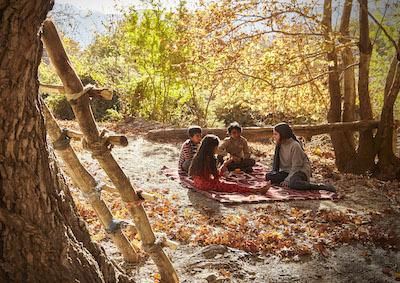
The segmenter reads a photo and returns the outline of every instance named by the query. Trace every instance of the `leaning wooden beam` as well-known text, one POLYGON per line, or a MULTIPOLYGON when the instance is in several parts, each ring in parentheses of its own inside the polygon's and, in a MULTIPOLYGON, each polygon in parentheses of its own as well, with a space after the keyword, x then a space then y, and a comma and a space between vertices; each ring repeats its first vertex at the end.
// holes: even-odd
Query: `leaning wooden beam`
MULTIPOLYGON (((154 201, 158 198, 157 197, 155 194, 144 192, 139 190, 136 192, 138 196, 144 200, 149 201, 154 201)), ((106 192, 115 193, 119 191, 115 188, 115 187, 107 185, 105 185, 103 190, 108 191, 106 192)))
MULTIPOLYGON (((107 135, 106 138, 109 143, 113 145, 122 146, 126 146, 128 145, 128 141, 126 136, 122 135, 107 135)), ((81 133, 80 132, 68 129, 65 129, 64 131, 68 137, 74 140, 78 140, 79 141, 84 139, 84 135, 81 133)))
MULTIPOLYGON (((312 125, 293 125, 292 127, 296 135, 308 138, 316 135, 338 131, 344 131, 348 130, 353 131, 357 131, 370 128, 378 128, 379 121, 370 120, 372 121, 363 121, 347 122, 312 125)), ((166 128, 168 129, 152 130, 147 133, 147 138, 151 140, 183 140, 188 138, 187 133, 187 129, 183 128, 166 128)), ((243 130, 243 136, 247 138, 250 141, 261 141, 272 137, 273 126, 268 126, 266 127, 245 127, 243 130)), ((226 137, 226 129, 222 128, 205 128, 203 130, 204 134, 214 134, 222 138, 226 137)))
MULTIPOLYGON (((111 100, 113 96, 113 92, 106 88, 100 88, 93 86, 92 85, 88 91, 89 96, 91 97, 98 98, 106 100, 111 100)), ((40 91, 43 92, 56 93, 61 94, 65 94, 65 90, 63 86, 61 85, 56 85, 46 84, 40 83, 39 88, 40 91)))
POLYGON ((119 191, 121 197, 132 217, 141 239, 144 250, 149 253, 158 268, 161 277, 161 281, 170 283, 179 282, 177 274, 163 248, 162 240, 156 238, 153 232, 142 204, 143 199, 136 192, 131 183, 111 154, 110 149, 100 134, 95 122, 89 102, 89 98, 81 81, 72 66, 65 51, 54 24, 50 20, 46 20, 43 25, 43 40, 46 50, 53 65, 63 84, 66 94, 82 132, 89 146, 93 156, 99 163, 119 191))
POLYGON ((107 233, 116 245, 123 256, 124 260, 130 262, 138 262, 138 256, 135 249, 130 243, 123 233, 120 226, 118 220, 114 219, 110 211, 107 206, 101 198, 101 191, 106 185, 96 181, 80 162, 77 156, 69 143, 69 139, 60 128, 55 119, 44 102, 42 105, 47 131, 53 143, 54 148, 65 163, 68 175, 70 176, 72 180, 82 192, 92 206, 100 220, 107 233))

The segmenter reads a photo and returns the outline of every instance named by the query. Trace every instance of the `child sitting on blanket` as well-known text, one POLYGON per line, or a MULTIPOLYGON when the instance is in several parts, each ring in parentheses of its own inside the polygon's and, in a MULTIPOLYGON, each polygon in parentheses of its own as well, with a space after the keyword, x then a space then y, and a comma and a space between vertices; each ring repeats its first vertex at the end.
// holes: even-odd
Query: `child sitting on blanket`
POLYGON ((233 160, 227 167, 229 171, 234 171, 235 169, 239 169, 247 173, 252 173, 252 168, 255 164, 255 160, 250 157, 250 152, 247 141, 241 134, 242 132, 242 128, 238 122, 234 122, 229 125, 228 130, 229 137, 225 138, 219 147, 219 153, 218 160, 222 163, 225 156, 229 155, 233 160))
POLYGON ((197 126, 190 126, 188 129, 188 133, 189 139, 188 139, 182 144, 181 149, 180 156, 178 164, 178 173, 181 174, 187 174, 192 160, 198 149, 198 147, 202 138, 202 131, 201 127, 197 126))
POLYGON ((266 180, 271 181, 272 184, 279 184, 284 187, 289 187, 293 189, 304 190, 325 190, 334 192, 337 190, 332 185, 318 184, 310 183, 311 171, 310 162, 299 141, 288 124, 284 123, 279 123, 274 127, 273 134, 273 138, 276 144, 273 162, 273 171, 266 174, 266 180))
POLYGON ((201 142, 200 147, 193 160, 189 170, 189 175, 193 178, 194 184, 197 189, 208 191, 233 192, 244 193, 263 193, 267 192, 270 186, 270 182, 264 187, 259 189, 255 189, 243 187, 235 183, 220 180, 220 177, 233 160, 231 159, 225 161, 219 169, 217 167, 217 160, 215 156, 219 145, 219 138, 214 135, 206 135, 201 142))

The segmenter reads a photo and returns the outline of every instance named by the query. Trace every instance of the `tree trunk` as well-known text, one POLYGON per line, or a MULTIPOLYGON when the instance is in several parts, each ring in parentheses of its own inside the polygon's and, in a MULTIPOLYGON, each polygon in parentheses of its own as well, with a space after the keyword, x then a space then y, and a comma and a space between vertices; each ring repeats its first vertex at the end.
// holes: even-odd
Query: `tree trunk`
MULTIPOLYGON (((359 44, 360 56, 359 69, 358 92, 360 107, 360 120, 369 120, 373 117, 369 91, 369 69, 372 50, 372 45, 370 41, 369 34, 368 9, 368 0, 360 0, 359 19, 359 25, 360 39, 359 44)), ((357 161, 355 165, 357 168, 356 173, 362 173, 373 168, 376 152, 374 149, 374 142, 372 130, 368 130, 364 131, 360 131, 359 144, 357 152, 357 161)))
MULTIPOLYGON (((344 75, 343 88, 343 113, 341 118, 343 122, 350 122, 355 120, 355 105, 356 95, 355 74, 355 70, 353 65, 355 61, 352 50, 350 46, 346 46, 341 53, 341 57, 343 62, 344 75)), ((344 5, 341 19, 340 30, 341 35, 340 38, 340 42, 345 45, 350 45, 349 32, 349 26, 353 1, 351 0, 346 0, 344 5)), ((340 141, 340 147, 348 147, 342 150, 342 155, 352 154, 349 156, 354 156, 355 152, 355 147, 354 132, 350 131, 347 131, 340 134, 341 138, 335 137, 336 145, 337 148, 340 141)), ((348 166, 348 160, 342 157, 340 164, 342 168, 348 166), (346 162, 346 164, 342 163, 346 162)), ((348 171, 348 168, 344 169, 348 171)))
POLYGON ((356 92, 355 73, 355 69, 353 65, 355 62, 354 56, 352 50, 350 46, 347 46, 351 43, 349 31, 349 25, 353 1, 351 0, 346 0, 343 9, 340 28, 341 37, 340 42, 346 46, 341 53, 341 57, 343 62, 344 74, 344 91, 343 116, 342 121, 346 122, 355 121, 355 108, 356 92))
MULTIPOLYGON (((400 159, 396 157, 393 151, 393 141, 394 127, 393 108, 399 92, 400 90, 400 62, 396 56, 394 56, 386 81, 384 103, 381 114, 381 120, 375 139, 376 150, 378 151, 379 160, 377 166, 377 175, 384 179, 391 179, 395 178, 400 179, 400 159)), ((398 44, 400 45, 400 40, 398 44)))
POLYGON ((30 1, 26 0, 0 2, 0 158, 0 282, 128 282, 127 278, 119 273, 107 259, 99 246, 92 242, 84 222, 78 216, 70 193, 54 160, 54 155, 49 155, 43 118, 39 110, 37 72, 42 52, 41 44, 38 34, 40 26, 54 2, 47 0, 30 1))
MULTIPOLYGON (((322 24, 323 24, 325 41, 328 48, 327 59, 329 63, 328 70, 329 70, 328 81, 330 97, 330 107, 327 119, 329 123, 341 122, 341 92, 338 67, 336 50, 331 36, 332 32, 332 0, 324 0, 324 6, 322 24)), ((335 161, 336 165, 340 171, 345 171, 349 170, 348 165, 355 155, 356 153, 352 143, 352 139, 349 139, 349 135, 344 132, 335 132, 330 134, 335 153, 335 161)))
MULTIPOLYGON (((353 0, 346 0, 344 5, 341 19, 340 30, 341 35, 340 38, 340 42, 345 46, 341 53, 341 57, 342 59, 344 72, 343 89, 343 107, 342 122, 350 122, 355 120, 355 110, 356 92, 355 69, 354 65, 355 61, 352 49, 349 45, 351 43, 349 31, 349 26, 352 8, 353 0)), ((346 131, 344 134, 346 138, 347 142, 351 148, 355 148, 354 132, 346 131)))

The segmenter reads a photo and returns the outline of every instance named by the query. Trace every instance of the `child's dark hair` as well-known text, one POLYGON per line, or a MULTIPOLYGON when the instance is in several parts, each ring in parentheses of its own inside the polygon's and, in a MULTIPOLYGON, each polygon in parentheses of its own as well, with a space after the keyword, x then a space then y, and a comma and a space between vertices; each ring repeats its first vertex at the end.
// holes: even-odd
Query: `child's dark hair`
POLYGON ((242 132, 242 128, 240 124, 239 123, 235 121, 236 122, 231 123, 228 127, 227 130, 229 134, 235 129, 239 131, 240 133, 242 132))
POLYGON ((214 150, 219 144, 219 139, 216 135, 207 134, 202 140, 199 148, 197 152, 192 161, 191 165, 189 169, 189 176, 206 176, 210 174, 217 176, 217 160, 214 154, 214 150))
POLYGON ((194 125, 189 127, 187 132, 189 137, 190 138, 191 138, 196 134, 201 134, 202 132, 202 128, 200 126, 194 125))
POLYGON ((280 123, 279 123, 274 126, 274 130, 279 133, 280 139, 281 139, 279 143, 275 146, 275 150, 273 162, 273 171, 275 172, 279 172, 280 168, 280 150, 282 141, 286 140, 291 138, 299 143, 302 148, 302 145, 298 139, 297 138, 292 129, 287 123, 282 122, 280 123))

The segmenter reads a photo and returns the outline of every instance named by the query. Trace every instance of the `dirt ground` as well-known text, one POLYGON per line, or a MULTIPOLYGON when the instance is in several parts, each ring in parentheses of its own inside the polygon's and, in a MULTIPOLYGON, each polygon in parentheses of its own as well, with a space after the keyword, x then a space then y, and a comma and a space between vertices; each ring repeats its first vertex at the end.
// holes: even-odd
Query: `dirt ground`
MULTIPOLYGON (((306 144, 306 150, 312 162, 315 180, 334 184, 343 198, 337 201, 298 201, 226 206, 186 189, 161 174, 160 169, 164 166, 175 167, 179 154, 179 143, 153 143, 140 136, 129 138, 129 146, 122 148, 114 148, 113 153, 125 173, 138 188, 156 194, 157 200, 146 202, 145 207, 154 230, 158 233, 163 233, 180 244, 176 250, 165 248, 182 282, 395 282, 400 279, 400 217, 400 182, 383 182, 369 177, 339 174, 334 168, 333 153, 326 138, 321 137, 306 144)), ((106 235, 90 207, 76 187, 70 186, 81 216, 86 220, 94 240, 100 243, 115 262, 133 276, 135 282, 158 282, 159 276, 152 260, 143 254, 141 262, 137 266, 125 264, 111 241, 106 235)), ((97 163, 75 141, 73 145, 84 165, 96 178, 107 182, 108 179, 97 163)), ((102 196, 118 219, 129 218, 117 193, 103 192, 102 196)), ((260 163, 270 164, 274 146, 269 144, 250 144, 260 163)), ((133 243, 140 245, 137 235, 127 229, 126 233, 133 243)))

